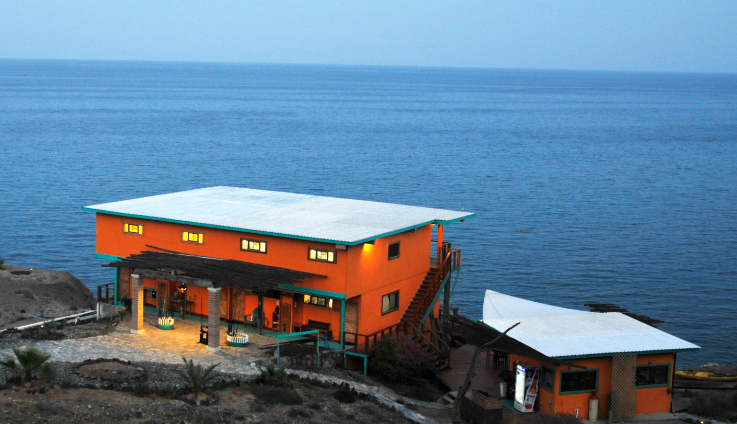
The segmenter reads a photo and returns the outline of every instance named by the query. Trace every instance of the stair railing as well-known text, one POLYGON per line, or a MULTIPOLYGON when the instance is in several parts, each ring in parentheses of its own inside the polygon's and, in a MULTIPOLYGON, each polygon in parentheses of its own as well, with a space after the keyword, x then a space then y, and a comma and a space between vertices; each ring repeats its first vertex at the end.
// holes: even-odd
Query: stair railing
POLYGON ((453 270, 461 266, 461 253, 460 249, 453 249, 450 243, 443 243, 443 246, 439 249, 439 253, 443 259, 442 263, 438 268, 439 271, 434 280, 429 284, 428 289, 423 296, 412 316, 412 323, 419 326, 426 311, 446 277, 453 270), (423 317, 418 316, 421 313, 423 317))

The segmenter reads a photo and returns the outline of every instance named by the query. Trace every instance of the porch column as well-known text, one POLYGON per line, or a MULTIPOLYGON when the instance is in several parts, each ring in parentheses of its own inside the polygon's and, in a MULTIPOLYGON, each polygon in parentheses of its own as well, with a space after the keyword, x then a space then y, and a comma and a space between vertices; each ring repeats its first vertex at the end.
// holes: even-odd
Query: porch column
POLYGON ((130 332, 133 334, 144 334, 143 321, 143 311, 144 313, 143 304, 144 300, 143 285, 143 278, 139 275, 135 274, 131 274, 131 281, 132 291, 131 295, 132 299, 131 310, 131 325, 130 332))
POLYGON ((443 258, 442 257, 441 251, 443 244, 443 225, 439 224, 438 226, 437 233, 437 267, 440 267, 443 258))
POLYGON ((221 288, 208 287, 208 341, 207 352, 217 352, 221 350, 220 343, 220 300, 221 288))
POLYGON ((341 349, 344 349, 344 342, 345 320, 345 300, 341 300, 341 311, 340 332, 340 345, 341 349))

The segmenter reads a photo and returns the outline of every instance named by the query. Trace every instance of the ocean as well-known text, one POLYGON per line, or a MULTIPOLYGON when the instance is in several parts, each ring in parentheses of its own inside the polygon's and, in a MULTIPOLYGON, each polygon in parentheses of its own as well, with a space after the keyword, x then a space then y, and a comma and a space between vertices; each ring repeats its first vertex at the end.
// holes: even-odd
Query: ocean
POLYGON ((226 185, 473 211, 478 217, 446 227, 445 238, 463 251, 463 269, 452 301, 463 315, 479 319, 486 289, 560 306, 586 310, 584 302, 613 302, 631 311, 667 321, 659 328, 702 346, 699 352, 679 354, 678 366, 716 362, 737 363, 737 321, 734 317, 737 300, 737 75, 426 68, 179 63, 0 60, 0 257, 13 264, 70 271, 89 287, 113 281, 112 272, 95 259, 94 215, 80 210, 86 205, 217 185, 226 185))

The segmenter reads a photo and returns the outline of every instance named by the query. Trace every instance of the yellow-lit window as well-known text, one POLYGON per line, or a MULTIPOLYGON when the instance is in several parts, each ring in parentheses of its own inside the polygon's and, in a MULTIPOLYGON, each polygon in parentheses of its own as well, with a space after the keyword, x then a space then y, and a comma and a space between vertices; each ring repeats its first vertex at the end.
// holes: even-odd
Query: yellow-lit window
POLYGON ((265 241, 261 241, 245 239, 241 239, 241 250, 262 253, 267 253, 267 244, 265 241))
POLYGON ((335 263, 336 261, 336 256, 337 256, 335 251, 327 251, 313 248, 309 248, 308 253, 308 259, 311 260, 324 262, 335 263))
POLYGON ((304 295, 304 303, 322 307, 333 308, 334 303, 333 299, 315 296, 308 295, 304 295))
POLYGON ((182 241, 185 242, 199 244, 203 244, 204 242, 204 235, 201 233, 199 233, 183 231, 182 234, 182 241))
POLYGON ((123 232, 129 234, 143 235, 143 224, 123 223, 123 232))

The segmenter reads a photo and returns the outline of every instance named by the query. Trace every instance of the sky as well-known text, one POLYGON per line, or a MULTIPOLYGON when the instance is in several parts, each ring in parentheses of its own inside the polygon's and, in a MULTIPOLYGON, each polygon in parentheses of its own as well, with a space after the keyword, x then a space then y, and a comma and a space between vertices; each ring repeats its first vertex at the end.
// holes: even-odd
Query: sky
POLYGON ((225 62, 454 67, 737 73, 737 0, 662 1, 654 0, 464 1, 399 1, 276 1, 214 1, 0 0, 0 58, 225 62))

